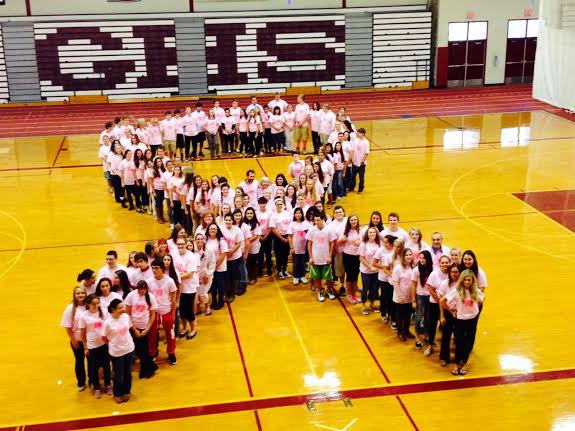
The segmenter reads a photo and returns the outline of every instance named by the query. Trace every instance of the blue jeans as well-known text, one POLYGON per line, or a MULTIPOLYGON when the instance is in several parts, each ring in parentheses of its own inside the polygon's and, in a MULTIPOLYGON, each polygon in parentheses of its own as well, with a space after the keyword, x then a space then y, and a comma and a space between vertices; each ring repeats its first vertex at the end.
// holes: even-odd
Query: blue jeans
POLYGON ((132 370, 132 363, 133 351, 127 354, 119 357, 111 357, 115 376, 114 379, 113 392, 115 397, 119 397, 125 395, 129 395, 131 391, 132 378, 131 374, 132 370))
POLYGON ((334 198, 341 197, 345 196, 344 195, 343 179, 342 174, 343 174, 343 170, 336 170, 332 182, 332 190, 334 198))
POLYGON ((415 328, 416 334, 421 335, 425 334, 425 329, 424 325, 425 321, 425 314, 427 313, 427 309, 429 302, 429 295, 416 295, 417 306, 415 320, 415 328))
POLYGON ((248 278, 246 262, 245 262, 242 257, 240 264, 240 283, 239 288, 242 290, 246 290, 248 283, 248 278))
POLYGON ((361 300, 363 304, 369 299, 370 302, 375 301, 377 295, 378 285, 377 287, 378 279, 378 274, 376 273, 372 274, 368 274, 361 272, 362 283, 361 300))

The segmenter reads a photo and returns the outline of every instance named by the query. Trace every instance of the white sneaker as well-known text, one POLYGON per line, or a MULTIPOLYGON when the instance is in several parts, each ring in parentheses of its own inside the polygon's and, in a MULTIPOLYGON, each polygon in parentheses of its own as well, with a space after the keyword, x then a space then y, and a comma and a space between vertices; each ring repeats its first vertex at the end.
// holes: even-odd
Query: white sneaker
POLYGON ((301 283, 305 284, 309 283, 308 282, 307 278, 303 277, 302 276, 299 280, 301 283))
POLYGON ((289 278, 290 276, 290 274, 286 271, 284 271, 283 274, 285 278, 289 278))
POLYGON ((434 351, 432 346, 427 347, 424 351, 424 355, 427 356, 431 355, 433 352, 434 351))
POLYGON ((328 291, 327 294, 330 300, 334 300, 336 298, 334 294, 332 293, 334 292, 328 291))
POLYGON ((320 302, 324 302, 325 300, 325 298, 323 292, 319 291, 318 294, 318 299, 320 302))
POLYGON ((293 285, 298 285, 300 281, 299 279, 294 277, 293 280, 293 285))

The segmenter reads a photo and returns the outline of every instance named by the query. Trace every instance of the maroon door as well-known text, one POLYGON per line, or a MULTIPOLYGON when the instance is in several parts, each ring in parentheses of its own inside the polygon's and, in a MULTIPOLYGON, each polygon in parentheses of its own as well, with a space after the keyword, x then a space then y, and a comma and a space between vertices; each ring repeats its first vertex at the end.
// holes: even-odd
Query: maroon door
POLYGON ((533 74, 537 41, 537 37, 531 36, 537 32, 531 30, 534 20, 514 20, 509 22, 506 56, 505 75, 505 83, 529 83, 533 81, 533 74), (513 29, 512 23, 516 23, 513 29), (524 23, 521 25, 516 25, 519 23, 524 23))
MULTIPOLYGON (((486 46, 487 42, 486 38, 487 22, 474 22, 472 23, 451 23, 454 29, 453 36, 453 40, 448 41, 448 87, 460 86, 482 85, 484 81, 485 66, 486 46), (477 28, 469 27, 478 25, 483 26, 483 30, 478 34, 477 28)), ((452 35, 448 36, 451 40, 452 35)))

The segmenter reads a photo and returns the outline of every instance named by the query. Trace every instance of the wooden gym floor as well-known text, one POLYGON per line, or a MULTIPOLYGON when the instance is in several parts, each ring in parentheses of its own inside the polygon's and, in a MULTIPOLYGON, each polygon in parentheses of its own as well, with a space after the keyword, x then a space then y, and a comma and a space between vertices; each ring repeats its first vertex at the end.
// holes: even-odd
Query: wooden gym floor
MULTIPOLYGON (((129 251, 142 249, 145 240, 167 236, 169 232, 150 217, 121 210, 108 193, 96 159, 97 145, 94 135, 0 139, 0 239, 0 290, 5 293, 0 305, 4 333, 0 429, 53 430, 85 429, 112 430, 170 430, 182 428, 212 430, 476 430, 483 429, 566 430, 575 428, 575 348, 570 344, 573 295, 571 291, 575 258, 575 175, 575 124, 541 110, 533 112, 361 121, 373 143, 367 170, 365 195, 351 194, 344 202, 348 215, 355 212, 365 224, 371 210, 400 212, 402 227, 419 226, 427 239, 433 230, 443 231, 447 245, 473 249, 488 277, 487 298, 467 376, 455 378, 438 364, 437 355, 427 358, 410 343, 401 343, 377 315, 361 316, 360 309, 337 300, 321 304, 308 289, 264 277, 247 294, 209 318, 200 316, 197 339, 178 342, 178 365, 172 368, 163 363, 157 376, 149 381, 134 381, 132 401, 118 406, 106 395, 100 400, 75 390, 73 359, 59 320, 81 269, 102 267, 107 249, 116 249, 124 261, 129 251)), ((237 184, 248 168, 255 168, 257 177, 285 172, 290 157, 197 162, 195 169, 202 175, 221 173, 237 184)))

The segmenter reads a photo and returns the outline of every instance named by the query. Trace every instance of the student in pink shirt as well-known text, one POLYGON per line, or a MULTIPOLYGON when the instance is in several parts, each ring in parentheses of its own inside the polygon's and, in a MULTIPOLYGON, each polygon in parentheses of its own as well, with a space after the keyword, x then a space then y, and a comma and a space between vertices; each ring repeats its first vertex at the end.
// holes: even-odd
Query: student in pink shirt
POLYGON ((452 371, 452 375, 464 375, 468 373, 467 363, 474 344, 476 333, 480 305, 484 302, 484 294, 478 287, 477 282, 477 278, 471 270, 467 269, 462 272, 458 281, 455 289, 448 293, 442 300, 442 306, 445 308, 446 304, 453 303, 456 310, 455 331, 455 342, 456 346, 455 357, 456 364, 452 371))
POLYGON ((260 239, 261 235, 261 229, 254 208, 248 207, 245 212, 243 222, 249 229, 250 234, 249 241, 249 247, 247 250, 246 265, 249 285, 253 285, 257 282, 259 253, 261 249, 261 243, 260 239))
POLYGON ((165 111, 165 118, 161 121, 160 126, 162 132, 161 136, 164 148, 167 154, 170 158, 176 156, 176 122, 172 118, 171 111, 165 111))
POLYGON ((238 123, 238 130, 239 142, 240 144, 237 149, 236 152, 241 154, 248 151, 248 117, 245 110, 241 109, 239 118, 238 123))
POLYGON ((299 153, 293 153, 292 157, 292 161, 288 167, 288 172, 292 179, 297 179, 303 172, 304 168, 304 164, 300 161, 300 157, 299 153))
POLYGON ((322 145, 320 139, 319 135, 321 120, 321 115, 322 113, 320 105, 317 101, 312 102, 312 107, 310 113, 310 118, 312 141, 314 150, 314 154, 317 154, 321 145, 322 145))
POLYGON ((114 384, 113 388, 114 398, 117 403, 129 402, 132 382, 132 376, 131 378, 133 353, 135 349, 134 343, 130 332, 133 328, 132 323, 129 317, 125 312, 125 306, 121 300, 115 299, 108 305, 108 310, 110 317, 104 322, 103 331, 104 340, 108 343, 108 347, 114 370, 114 384))
POLYGON ((357 132, 358 137, 353 144, 351 155, 351 161, 352 165, 351 168, 350 191, 354 191, 357 174, 359 174, 359 180, 358 193, 362 193, 364 189, 364 185, 366 162, 370 151, 369 146, 369 142, 365 136, 366 132, 364 128, 359 128, 357 132))
POLYGON ((270 150, 279 153, 283 149, 285 145, 284 122, 284 118, 282 114, 279 106, 273 107, 273 113, 269 116, 270 126, 270 143, 271 145, 270 150))
POLYGON ((324 104, 320 115, 319 136, 321 145, 327 145, 329 137, 334 130, 335 130, 336 116, 330 109, 330 104, 324 104))
POLYGON ((80 316, 86 309, 86 289, 82 286, 77 286, 73 291, 73 295, 72 302, 66 308, 62 316, 60 326, 65 328, 75 359, 75 373, 77 381, 77 389, 79 393, 86 389, 86 374, 85 365, 86 359, 84 353, 84 345, 82 339, 81 330, 78 325, 80 316))
POLYGON ((437 328, 437 324, 439 320, 439 302, 440 296, 436 293, 442 281, 448 279, 448 272, 450 264, 450 258, 444 255, 439 260, 439 269, 434 269, 428 278, 426 285, 430 294, 428 309, 428 315, 424 317, 425 321, 425 327, 428 338, 429 346, 424 350, 424 355, 428 356, 434 352, 435 337, 437 328))
MULTIPOLYGON (((376 253, 375 258, 374 266, 378 268, 378 287, 380 291, 380 312, 383 323, 387 323, 391 321, 391 328, 395 330, 397 326, 395 319, 396 317, 396 308, 393 299, 393 293, 394 289, 390 279, 392 273, 393 267, 390 262, 396 248, 395 245, 396 237, 387 235, 382 238, 382 245, 376 253)), ((377 218, 375 214, 371 214, 377 218)))
MULTIPOLYGON (((214 253, 212 250, 205 247, 205 240, 206 236, 200 233, 196 233, 195 238, 191 247, 199 263, 198 270, 199 285, 197 290, 195 314, 199 313, 203 304, 205 307, 205 315, 207 316, 211 315, 211 299, 209 294, 213 281, 214 272, 216 267, 216 258, 214 253)), ((192 240, 188 239, 188 245, 192 240)))
POLYGON ((94 390, 94 395, 97 399, 101 398, 101 391, 99 375, 99 368, 103 369, 106 394, 112 395, 111 379, 110 360, 108 346, 104 343, 102 330, 104 322, 107 317, 107 311, 103 311, 100 305, 100 298, 93 293, 86 298, 86 310, 80 316, 78 323, 78 327, 81 331, 81 335, 85 356, 89 358, 88 362, 89 370, 89 379, 94 390))
POLYGON ((306 236, 308 243, 308 250, 310 270, 310 280, 312 281, 314 288, 318 290, 318 300, 321 302, 325 301, 325 293, 322 284, 322 280, 326 280, 327 294, 331 301, 336 297, 333 286, 332 265, 332 259, 335 241, 337 236, 334 230, 328 228, 325 222, 326 218, 325 213, 316 211, 315 210, 313 219, 316 226, 311 227, 306 236))
POLYGON ((422 346, 421 340, 425 337, 425 331, 424 322, 428 312, 429 300, 429 292, 426 286, 427 280, 433 269, 433 265, 431 260, 431 256, 428 251, 424 250, 420 255, 420 259, 416 261, 416 265, 413 272, 412 279, 412 294, 416 299, 416 312, 414 326, 416 337, 415 347, 420 350, 422 346))
POLYGON ((191 115, 196 124, 196 126, 198 133, 192 141, 193 148, 198 148, 199 152, 199 157, 204 157, 203 149, 206 138, 205 126, 206 120, 206 115, 202 107, 203 106, 202 102, 197 102, 195 106, 196 108, 194 112, 193 111, 191 115))
POLYGON ((292 255, 293 265, 293 284, 297 286, 300 282, 305 284, 309 281, 305 278, 306 268, 306 234, 310 227, 310 224, 305 219, 303 210, 300 208, 295 208, 293 214, 293 220, 288 227, 288 236, 292 255))
POLYGON ((296 124, 295 115, 292 105, 287 105, 287 110, 283 113, 284 125, 284 129, 285 141, 284 150, 288 152, 294 152, 294 144, 295 128, 296 124))
POLYGON ((96 276, 94 271, 90 269, 84 269, 77 277, 77 281, 80 287, 83 287, 86 291, 87 295, 94 293, 95 291, 96 276))
POLYGON ((345 271, 345 283, 347 295, 347 299, 350 304, 355 304, 359 302, 357 295, 358 290, 357 285, 360 264, 359 255, 359 248, 362 241, 361 237, 359 220, 357 215, 353 214, 348 217, 344 230, 338 238, 338 242, 343 245, 343 263, 345 271))
POLYGON ((263 132, 262 136, 264 141, 264 152, 273 152, 272 146, 271 133, 271 122, 270 118, 271 114, 269 106, 265 105, 263 111, 260 112, 260 117, 262 122, 263 132))
POLYGON ((279 279, 284 279, 289 277, 290 275, 287 271, 288 255, 290 250, 288 237, 289 227, 292 218, 289 212, 285 210, 285 205, 283 199, 279 198, 274 200, 275 210, 270 216, 269 221, 269 225, 274 235, 274 247, 276 262, 277 275, 279 279))
POLYGON ((126 308, 126 312, 130 317, 133 327, 133 335, 135 347, 135 353, 140 361, 140 365, 139 378, 152 378, 158 367, 149 355, 148 341, 149 337, 149 333, 154 323, 156 316, 157 302, 154 296, 149 293, 146 281, 141 280, 136 284, 136 289, 128 294, 124 301, 126 308))
POLYGON ((416 338, 409 331, 411 313, 416 307, 415 297, 412 293, 411 286, 414 262, 413 257, 413 252, 409 249, 405 248, 402 253, 399 264, 393 268, 391 280, 394 287, 393 301, 396 305, 397 318, 396 316, 398 338, 402 341, 406 341, 407 338, 416 338))
POLYGON ((206 135, 210 151, 210 155, 212 159, 218 158, 219 156, 218 134, 219 130, 219 123, 216 118, 214 110, 210 109, 208 113, 207 117, 205 121, 205 127, 206 135))
POLYGON ((187 160, 187 156, 185 152, 185 141, 183 133, 183 120, 180 109, 175 109, 173 112, 173 116, 171 121, 173 122, 176 139, 176 153, 178 153, 178 149, 180 156, 182 160, 187 160))
POLYGON ((237 133, 236 126, 237 128, 237 121, 234 116, 232 116, 229 108, 224 109, 224 115, 221 121, 221 128, 223 140, 222 143, 222 153, 230 155, 235 152, 235 145, 237 133))
POLYGON ((305 95, 301 94, 297 96, 297 104, 294 111, 295 113, 295 126, 294 139, 296 147, 295 149, 298 153, 302 147, 303 149, 303 154, 306 154, 308 136, 309 130, 310 110, 309 106, 305 101, 305 95))
POLYGON ((120 162, 119 169, 121 182, 121 186, 125 189, 130 211, 134 210, 134 200, 139 213, 141 208, 140 195, 139 190, 136 185, 136 167, 133 158, 133 152, 129 149, 124 152, 124 159, 120 162))
POLYGON ((228 274, 225 292, 224 302, 229 303, 233 302, 240 286, 241 274, 242 249, 241 248, 244 241, 244 236, 240 228, 239 228, 233 224, 233 215, 228 213, 224 217, 224 225, 220 227, 221 232, 228 246, 227 259, 227 268, 228 274))
POLYGON ((460 276, 460 271, 457 264, 452 263, 449 268, 448 273, 448 279, 441 282, 439 287, 436 292, 440 298, 440 324, 442 331, 440 356, 440 365, 443 367, 450 363, 451 357, 451 352, 450 345, 452 336, 454 332, 456 313, 455 305, 453 302, 448 304, 442 305, 443 299, 450 292, 455 289, 460 276))
POLYGON ((153 273, 153 277, 146 280, 150 291, 155 297, 158 303, 157 314, 157 318, 150 332, 149 343, 149 352, 151 356, 157 356, 157 342, 159 325, 161 324, 164 330, 166 336, 168 357, 170 365, 175 365, 177 361, 175 353, 176 349, 176 343, 174 330, 177 288, 175 283, 171 277, 164 275, 164 261, 157 257, 151 264, 153 273))
POLYGON ((419 260, 419 254, 429 246, 422 239, 423 237, 420 229, 415 227, 410 228, 408 233, 409 239, 405 242, 405 246, 409 248, 413 251, 416 262, 419 260))
POLYGON ((259 113, 257 109, 252 109, 249 114, 247 121, 248 137, 248 145, 246 149, 246 154, 250 156, 255 157, 260 154, 261 148, 261 135, 263 132, 263 128, 259 113))
POLYGON ((266 263, 267 273, 268 277, 272 275, 272 243, 274 235, 269 225, 269 220, 272 213, 268 208, 268 199, 264 197, 260 197, 258 200, 258 208, 256 211, 256 216, 260 225, 261 233, 260 240, 261 246, 258 261, 258 276, 263 276, 264 260, 266 263))
POLYGON ((173 262, 181 280, 181 291, 179 299, 179 312, 183 330, 179 332, 179 338, 193 339, 196 335, 195 302, 197 290, 199 285, 198 268, 198 262, 195 254, 186 249, 186 241, 184 237, 179 237, 176 242, 177 250, 173 255, 173 262))
POLYGON ((216 310, 223 308, 224 304, 224 292, 228 276, 227 259, 228 245, 219 227, 216 223, 213 223, 208 226, 207 234, 206 249, 210 249, 214 253, 216 260, 216 265, 214 273, 212 295, 213 309, 216 310))
POLYGON ((158 148, 162 147, 162 137, 160 124, 157 118, 152 118, 148 127, 148 129, 150 136, 150 147, 154 156, 156 153, 158 148))
POLYGON ((375 264, 375 256, 381 245, 380 240, 379 233, 375 227, 369 227, 362 238, 362 242, 359 248, 360 269, 362 280, 362 291, 361 298, 363 315, 368 315, 369 311, 366 304, 369 298, 370 303, 370 309, 374 312, 381 311, 375 305, 377 293, 378 270, 375 264))
POLYGON ((137 127, 134 134, 138 136, 140 142, 144 143, 147 147, 152 149, 153 154, 155 157, 155 148, 151 148, 150 144, 151 144, 151 137, 147 121, 143 118, 137 119, 137 127))
POLYGON ((111 145, 112 145, 112 151, 108 154, 107 161, 109 165, 110 169, 110 178, 114 191, 115 198, 116 202, 121 204, 123 208, 127 208, 124 195, 125 193, 124 189, 122 186, 121 174, 120 169, 120 165, 123 159, 123 150, 121 145, 119 141, 113 141, 111 145))
POLYGON ((333 266, 334 284, 337 288, 338 280, 340 284, 339 293, 340 296, 346 296, 345 283, 345 270, 343 262, 343 244, 338 241, 345 228, 348 219, 345 216, 345 211, 343 207, 338 204, 334 209, 333 218, 329 224, 329 228, 335 232, 336 237, 336 241, 334 245, 333 259, 333 266))

